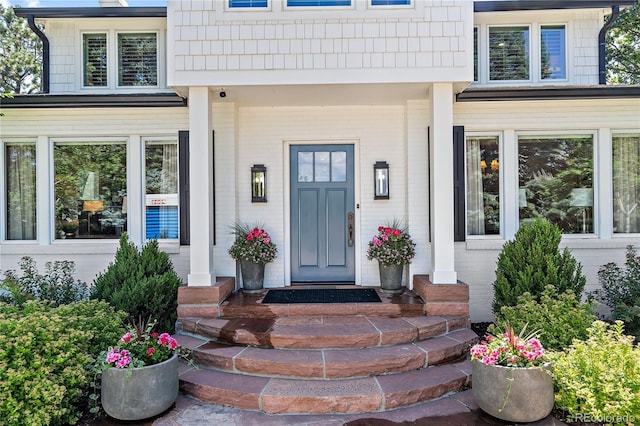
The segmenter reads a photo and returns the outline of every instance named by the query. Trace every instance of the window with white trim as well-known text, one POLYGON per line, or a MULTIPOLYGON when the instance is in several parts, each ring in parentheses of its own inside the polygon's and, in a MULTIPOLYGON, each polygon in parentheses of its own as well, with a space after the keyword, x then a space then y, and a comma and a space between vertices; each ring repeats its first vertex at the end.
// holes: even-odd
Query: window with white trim
POLYGON ((347 7, 351 6, 351 0, 286 0, 286 6, 289 7, 347 7))
POLYGON ((108 72, 107 65, 107 33, 96 33, 94 34, 83 34, 83 85, 86 87, 106 87, 108 84, 107 76, 108 72))
POLYGON ((507 27, 489 27, 489 80, 494 81, 517 81, 530 80, 530 44, 529 35, 530 31, 528 26, 511 26, 507 27))
POLYGON ((566 53, 566 42, 565 37, 566 31, 564 25, 544 25, 540 27, 540 76, 541 80, 563 80, 567 78, 566 53))
POLYGON ((478 27, 474 27, 473 32, 473 43, 474 65, 474 82, 480 81, 479 80, 479 76, 478 71, 479 73, 478 52, 479 48, 478 41, 478 34, 479 30, 478 27))
POLYGON ((145 141, 145 235, 147 239, 179 239, 179 205, 178 182, 179 178, 178 169, 178 145, 176 140, 161 140, 151 139, 145 141))
POLYGON ((613 232, 619 234, 640 233, 640 133, 612 133, 613 177, 613 232))
POLYGON ((33 240, 37 238, 36 231, 37 227, 36 212, 36 146, 34 142, 7 142, 4 148, 5 168, 6 208, 6 240, 33 240))
POLYGON ((371 7, 372 6, 407 6, 411 5, 411 0, 370 0, 371 7))
POLYGON ((228 0, 228 8, 232 9, 247 8, 268 8, 268 0, 228 0))
POLYGON ((469 135, 465 136, 465 153, 466 197, 467 235, 500 235, 500 140, 498 135, 484 135, 480 136, 469 135))

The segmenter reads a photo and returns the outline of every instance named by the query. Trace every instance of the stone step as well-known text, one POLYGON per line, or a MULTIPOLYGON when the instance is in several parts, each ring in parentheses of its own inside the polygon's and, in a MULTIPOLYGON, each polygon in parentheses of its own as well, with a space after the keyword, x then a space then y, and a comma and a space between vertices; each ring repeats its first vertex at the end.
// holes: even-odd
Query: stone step
POLYGON ((448 393, 461 390, 470 384, 471 366, 469 360, 452 364, 447 364, 394 374, 374 377, 329 380, 295 379, 260 377, 201 368, 197 369, 184 364, 180 371, 180 386, 182 391, 204 401, 243 409, 258 410, 271 414, 342 413, 376 412, 402 407, 437 398, 448 393))
POLYGON ((413 317, 355 316, 346 317, 324 316, 300 317, 283 317, 267 319, 253 318, 180 318, 177 323, 177 333, 195 335, 207 339, 229 344, 285 349, 349 349, 408 344, 444 334, 468 326, 468 318, 456 316, 442 317, 429 317, 425 316, 413 317))
POLYGON ((412 344, 403 344, 388 346, 369 347, 360 349, 273 349, 231 345, 214 342, 202 343, 193 349, 193 360, 198 366, 212 367, 221 370, 259 376, 326 379, 365 377, 390 374, 414 370, 447 362, 460 358, 467 354, 469 349, 478 339, 475 333, 468 329, 461 329, 424 341, 419 341, 412 344))

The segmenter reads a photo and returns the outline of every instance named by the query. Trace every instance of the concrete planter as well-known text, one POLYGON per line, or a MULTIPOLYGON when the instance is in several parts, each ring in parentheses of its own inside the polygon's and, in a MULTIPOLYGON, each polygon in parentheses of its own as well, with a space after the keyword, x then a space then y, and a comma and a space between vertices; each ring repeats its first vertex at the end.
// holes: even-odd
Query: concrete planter
POLYGON ((402 292, 402 277, 403 273, 404 265, 396 265, 384 266, 379 263, 380 284, 383 292, 392 293, 398 293, 402 292))
POLYGON ((497 418, 512 422, 533 422, 547 417, 553 409, 554 399, 553 379, 550 374, 551 367, 548 363, 544 367, 516 368, 490 365, 474 360, 472 364, 472 382, 473 394, 477 404, 485 412, 497 418))
POLYGON ((265 266, 248 260, 241 260, 241 270, 244 292, 249 293, 258 293, 262 291, 264 287, 264 276, 265 266))
POLYGON ((178 381, 178 355, 173 355, 170 359, 158 364, 132 369, 109 368, 102 373, 101 392, 101 399, 103 408, 108 415, 119 420, 139 420, 153 417, 166 411, 176 400, 179 388, 178 381))

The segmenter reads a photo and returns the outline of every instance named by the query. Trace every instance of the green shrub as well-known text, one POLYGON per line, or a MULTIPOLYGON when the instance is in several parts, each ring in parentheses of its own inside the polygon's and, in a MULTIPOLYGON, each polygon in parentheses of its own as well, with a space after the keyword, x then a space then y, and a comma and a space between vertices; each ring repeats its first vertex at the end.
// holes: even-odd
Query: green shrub
POLYGON ((559 350, 569 347, 574 339, 585 340, 588 336, 587 331, 596 317, 591 303, 582 303, 570 290, 558 295, 556 288, 550 285, 543 290, 540 296, 540 300, 536 301, 530 293, 524 293, 516 306, 503 306, 496 318, 497 323, 509 322, 518 331, 526 325, 528 330, 540 330, 539 338, 544 347, 548 349, 559 350))
POLYGON ((625 267, 623 268, 614 263, 609 263, 602 266, 598 272, 598 277, 602 287, 602 291, 598 293, 599 299, 612 308, 612 312, 614 319, 622 320, 625 324, 626 332, 635 335, 638 339, 640 336, 640 258, 633 246, 628 246, 626 256, 625 267))
POLYGON ((157 241, 153 240, 144 245, 141 250, 137 249, 133 243, 128 241, 127 235, 123 234, 120 240, 120 245, 115 257, 115 261, 108 266, 107 270, 97 276, 91 296, 92 299, 104 299, 118 310, 125 311, 128 315, 128 322, 133 323, 141 319, 145 320, 150 318, 157 321, 157 331, 173 333, 177 316, 177 291, 180 284, 180 279, 175 272, 168 255, 159 250, 157 241))
POLYGON ((588 331, 589 337, 586 341, 575 341, 566 351, 551 354, 555 387, 555 403, 557 408, 565 412, 569 420, 584 418, 613 420, 605 423, 633 424, 633 420, 629 423, 623 420, 640 416, 640 348, 632 345, 633 337, 623 335, 623 327, 621 321, 609 326, 601 321, 595 321, 588 331))
POLYGON ((75 263, 71 261, 62 261, 46 262, 45 267, 46 271, 44 275, 40 275, 35 260, 28 256, 24 256, 19 265, 22 272, 20 276, 13 270, 7 271, 0 287, 8 293, 1 300, 10 303, 21 304, 28 300, 46 300, 51 301, 58 305, 69 303, 80 300, 87 299, 89 295, 87 284, 73 277, 75 270, 75 263))
POLYGON ((57 307, 50 303, 28 300, 22 307, 0 304, 0 336, 2 343, 0 355, 0 418, 5 425, 54 425, 75 424, 81 416, 80 403, 82 395, 88 384, 87 364, 91 361, 91 356, 106 348, 105 343, 108 338, 111 345, 122 334, 121 323, 123 316, 119 315, 105 302, 83 301, 57 307))
POLYGON ((580 296, 587 280, 582 273, 582 267, 566 248, 561 252, 558 247, 562 236, 561 231, 557 226, 544 219, 539 218, 529 224, 522 224, 516 234, 515 239, 506 243, 498 258, 496 274, 496 279, 493 284, 494 293, 493 312, 498 314, 503 306, 515 306, 523 293, 528 292, 537 300, 547 285, 553 285, 559 294, 569 290, 580 296))

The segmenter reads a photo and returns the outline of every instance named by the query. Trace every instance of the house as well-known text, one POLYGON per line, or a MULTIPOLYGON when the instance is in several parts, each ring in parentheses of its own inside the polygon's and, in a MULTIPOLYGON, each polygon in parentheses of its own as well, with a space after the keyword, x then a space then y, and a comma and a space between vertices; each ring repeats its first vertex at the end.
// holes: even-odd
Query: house
POLYGON ((596 273, 600 265, 623 259, 627 244, 640 244, 640 88, 603 85, 603 38, 620 8, 634 4, 632 0, 527 1, 313 0, 168 1, 167 7, 124 7, 125 1, 102 1, 104 8, 18 8, 15 13, 28 19, 44 45, 44 93, 1 100, 0 270, 14 269, 23 254, 41 261, 65 259, 75 260, 80 278, 89 281, 113 259, 119 236, 124 230, 137 245, 156 237, 189 288, 210 289, 220 277, 240 277, 227 251, 233 240, 230 227, 236 222, 263 222, 279 249, 278 258, 266 268, 266 286, 281 287, 300 282, 341 282, 378 286, 377 264, 366 259, 367 243, 380 225, 397 217, 405 222, 417 246, 417 256, 405 271, 406 285, 411 289, 414 276, 427 275, 433 284, 468 283, 470 316, 475 321, 490 320, 495 261, 504 242, 512 238, 521 222, 541 213, 563 228, 563 242, 583 265, 590 291, 598 286, 596 273), (267 179, 254 186, 252 170, 267 179), (380 167, 388 180, 375 180, 380 167))

